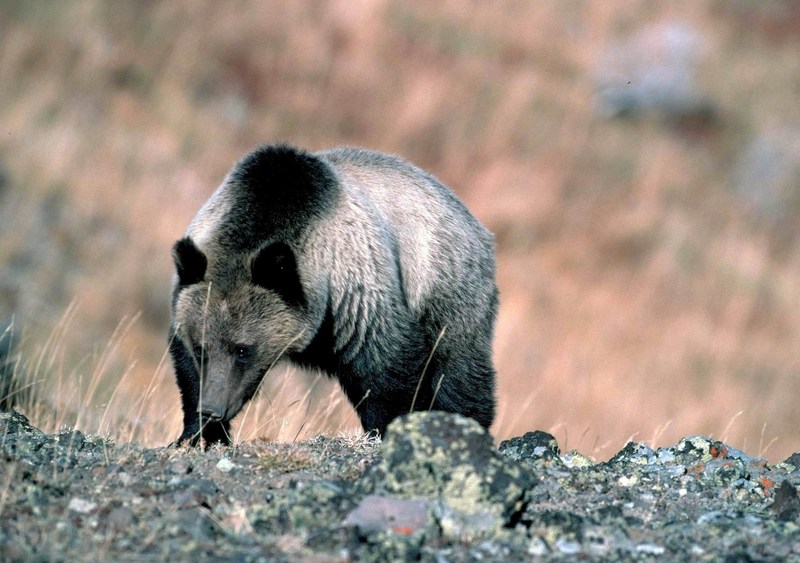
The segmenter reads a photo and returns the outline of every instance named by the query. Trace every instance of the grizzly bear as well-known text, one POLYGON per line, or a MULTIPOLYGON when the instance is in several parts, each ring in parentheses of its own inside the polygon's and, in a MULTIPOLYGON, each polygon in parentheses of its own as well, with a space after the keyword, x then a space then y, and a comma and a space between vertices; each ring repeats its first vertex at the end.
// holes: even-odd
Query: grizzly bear
POLYGON ((495 376, 491 349, 498 299, 493 238, 450 189, 430 174, 399 158, 363 149, 343 148, 313 153, 284 145, 260 146, 237 163, 172 248, 175 267, 170 334, 170 350, 182 399, 185 428, 176 443, 230 443, 230 422, 257 391, 266 372, 280 359, 336 377, 366 430, 383 434, 389 421, 412 410, 439 410, 467 415, 489 428, 495 413, 495 376))

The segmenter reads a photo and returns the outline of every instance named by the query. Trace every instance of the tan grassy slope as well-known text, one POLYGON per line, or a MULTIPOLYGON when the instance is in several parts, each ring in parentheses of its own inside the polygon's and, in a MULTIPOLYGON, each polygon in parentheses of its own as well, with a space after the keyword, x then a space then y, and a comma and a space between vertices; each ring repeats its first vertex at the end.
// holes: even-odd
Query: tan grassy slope
MULTIPOLYGON (((272 2, 183 2, 110 4, 92 1, 68 3, 5 3, 0 6, 0 158, 6 180, 0 199, 0 315, 13 315, 22 332, 20 373, 45 401, 33 421, 39 426, 72 424, 156 445, 178 436, 180 412, 165 347, 170 272, 169 247, 235 159, 259 142, 283 140, 313 149, 353 143, 403 155, 444 179, 497 235, 501 308, 496 341, 500 413, 493 432, 501 439, 536 427, 554 432, 563 446, 602 456, 612 453, 629 437, 664 444, 690 433, 711 434, 755 454, 764 450, 772 460, 799 450, 800 304, 797 196, 779 193, 778 213, 759 211, 736 185, 736 173, 750 144, 768 131, 798 131, 799 19, 790 1, 761 8, 715 1, 580 3, 272 2), (651 25, 680 21, 704 38, 698 82, 718 112, 713 122, 667 122, 654 116, 606 120, 595 109, 598 60, 619 41, 651 25)), ((249 411, 240 438, 264 435, 286 439, 358 425, 335 386, 294 371, 272 380, 262 400, 249 411)), ((759 189, 759 175, 745 187, 759 189)))

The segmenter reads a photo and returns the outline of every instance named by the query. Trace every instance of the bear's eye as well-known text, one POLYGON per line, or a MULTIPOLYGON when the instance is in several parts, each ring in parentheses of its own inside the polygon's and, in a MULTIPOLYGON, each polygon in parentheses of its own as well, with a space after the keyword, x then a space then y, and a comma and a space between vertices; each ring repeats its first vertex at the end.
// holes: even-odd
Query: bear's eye
POLYGON ((254 346, 239 344, 234 347, 234 355, 237 362, 244 363, 248 362, 252 357, 254 353, 254 346))

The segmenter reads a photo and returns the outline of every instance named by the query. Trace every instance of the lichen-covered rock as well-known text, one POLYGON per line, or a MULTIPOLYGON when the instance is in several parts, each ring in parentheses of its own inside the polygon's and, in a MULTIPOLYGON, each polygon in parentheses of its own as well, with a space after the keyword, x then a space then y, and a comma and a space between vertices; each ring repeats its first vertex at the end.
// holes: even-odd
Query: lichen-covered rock
POLYGON ((791 521, 800 518, 800 500, 797 488, 788 481, 783 481, 776 491, 774 501, 770 508, 773 514, 775 514, 780 521, 791 521))
POLYGON ((527 505, 529 490, 537 483, 534 475, 523 467, 501 456, 494 447, 491 437, 486 430, 473 420, 458 415, 439 412, 409 414, 396 420, 389 426, 386 438, 380 449, 384 458, 365 475, 363 485, 369 493, 402 498, 428 498, 435 517, 445 536, 460 537, 478 537, 505 527, 514 526, 527 505))
POLYGON ((734 554, 734 558, 783 558, 800 553, 800 499, 791 480, 796 482, 796 456, 772 467, 762 458, 752 458, 724 443, 701 436, 688 436, 672 446, 654 449, 645 444, 630 442, 607 462, 595 463, 575 452, 557 454, 557 445, 544 433, 530 433, 501 443, 500 452, 529 467, 539 475, 539 482, 530 492, 530 501, 520 520, 530 538, 526 553, 539 557, 602 557, 606 559, 636 559, 660 556, 712 559, 734 554))
POLYGON ((675 454, 675 461, 682 464, 687 465, 693 462, 707 462, 713 459, 724 459, 749 460, 750 458, 742 452, 723 443, 703 436, 689 436, 681 440, 674 446, 667 449, 675 454))
POLYGON ((0 435, 7 436, 18 434, 39 435, 43 435, 43 433, 31 425, 26 417, 20 413, 15 411, 2 411, 0 414, 0 435))
POLYGON ((92 465, 92 458, 100 458, 103 454, 106 440, 97 436, 88 437, 79 431, 66 431, 53 435, 47 435, 31 425, 25 416, 15 411, 0 412, 0 452, 31 466, 39 466, 51 464, 58 469, 72 469, 79 465, 92 465))
POLYGON ((560 449, 556 440, 551 434, 539 430, 529 432, 520 437, 516 437, 502 441, 497 450, 508 459, 534 467, 540 465, 561 464, 560 455, 560 449))
POLYGON ((777 468, 783 469, 790 473, 800 472, 800 453, 794 453, 785 460, 776 465, 777 468))

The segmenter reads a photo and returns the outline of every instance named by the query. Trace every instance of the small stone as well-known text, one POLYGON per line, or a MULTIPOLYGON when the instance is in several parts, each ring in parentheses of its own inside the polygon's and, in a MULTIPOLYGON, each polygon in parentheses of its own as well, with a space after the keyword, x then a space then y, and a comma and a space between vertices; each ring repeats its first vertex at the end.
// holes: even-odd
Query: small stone
POLYGON ((794 453, 786 459, 775 466, 777 467, 786 469, 789 473, 800 470, 800 453, 794 453))
POLYGON ((207 479, 197 479, 187 478, 182 481, 184 486, 196 489, 206 496, 211 496, 215 494, 219 491, 219 488, 215 482, 207 479))
POLYGON ((714 510, 716 511, 706 512, 696 519, 697 524, 707 524, 715 522, 724 519, 724 514, 718 510, 714 510))
POLYGON ((218 534, 218 528, 216 524, 206 511, 200 508, 191 508, 193 509, 182 510, 178 512, 178 516, 175 520, 175 528, 171 531, 176 534, 187 535, 197 542, 213 542, 218 534))
POLYGON ((541 431, 533 431, 525 434, 524 436, 512 438, 504 441, 498 446, 498 451, 510 459, 517 461, 524 461, 530 463, 536 460, 548 461, 557 459, 560 453, 560 449, 556 440, 551 434, 541 431))
POLYGON ((666 551, 664 547, 659 545, 653 544, 640 544, 636 546, 636 552, 651 555, 663 555, 666 551))
POLYGON ((442 537, 449 539, 453 539, 457 541, 472 541, 475 537, 490 536, 493 530, 498 529, 501 523, 496 513, 489 510, 483 510, 472 512, 467 512, 453 508, 445 502, 440 502, 435 505, 433 513, 435 518, 441 529, 442 537))
POLYGON ((192 488, 187 489, 176 492, 173 496, 173 503, 177 508, 182 509, 196 507, 202 505, 205 501, 205 497, 199 490, 192 488))
POLYGON ((181 460, 172 463, 169 468, 170 472, 177 475, 183 475, 191 473, 193 469, 192 465, 187 461, 181 460))
POLYGON ((800 515, 800 500, 797 489, 787 480, 784 480, 776 491, 774 501, 771 506, 771 510, 777 517, 780 521, 788 521, 793 520, 800 515))
POLYGON ((580 544, 574 541, 567 540, 563 539, 558 539, 555 545, 556 549, 562 553, 569 555, 574 555, 580 553, 581 549, 580 544))
POLYGON ((125 506, 121 506, 111 510, 106 519, 108 525, 115 529, 122 531, 128 530, 132 525, 136 523, 136 517, 131 509, 125 506))
POLYGON ((594 461, 590 458, 574 450, 572 450, 562 455, 561 459, 565 466, 569 468, 586 468, 594 465, 594 461))
POLYGON ((42 432, 36 428, 30 425, 29 420, 23 415, 15 411, 9 411, 7 412, 0 412, 0 433, 4 436, 15 434, 30 434, 43 436, 42 432))
POLYGON ((646 444, 634 442, 628 442, 623 449, 609 460, 608 464, 621 463, 628 463, 638 465, 646 465, 653 462, 655 452, 646 444))
POLYGON ((229 458, 223 457, 219 461, 216 465, 217 469, 225 473, 231 472, 236 466, 229 458))
POLYGON ((541 537, 535 536, 537 537, 532 538, 528 546, 527 551, 528 554, 534 556, 539 557, 547 555, 549 551, 546 543, 541 537))
POLYGON ((86 440, 85 436, 82 432, 75 430, 70 431, 65 431, 58 434, 55 437, 56 442, 66 447, 70 450, 76 451, 81 450, 86 440))
POLYGON ((68 508, 70 510, 77 513, 86 514, 93 512, 97 508, 97 504, 93 502, 84 499, 78 498, 74 498, 69 501, 68 508))
POLYGON ((237 536, 245 536, 253 534, 253 527, 247 516, 247 511, 245 506, 235 503, 233 507, 223 517, 222 521, 226 528, 231 531, 237 536))
POLYGON ((415 532, 425 527, 428 522, 428 502, 423 499, 402 499, 393 497, 376 495, 367 495, 354 510, 349 513, 345 520, 345 525, 355 525, 364 533, 376 532, 382 530, 386 530, 407 535, 415 532))

